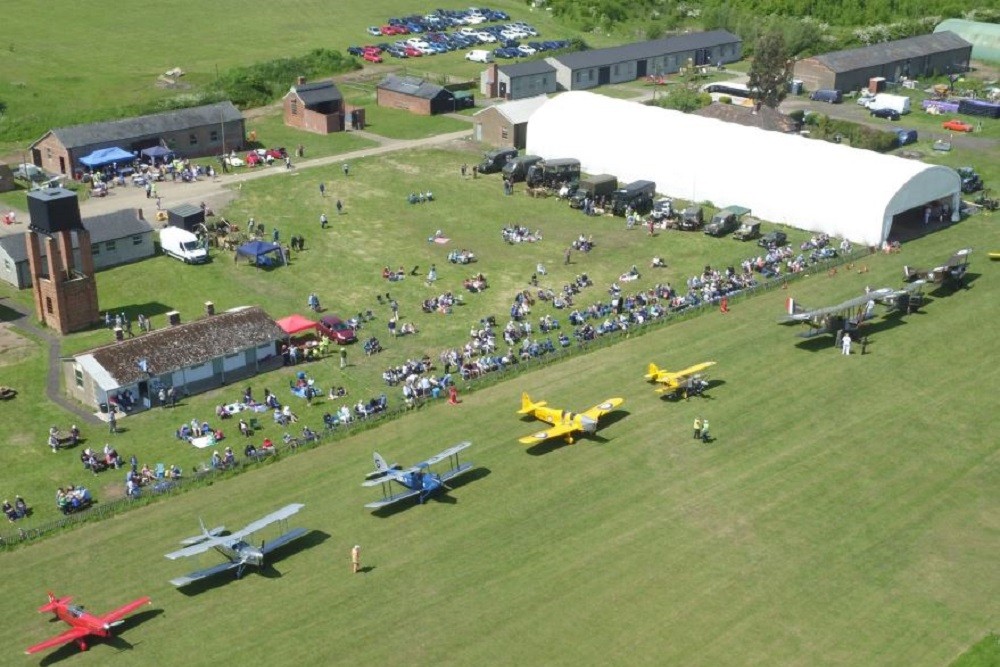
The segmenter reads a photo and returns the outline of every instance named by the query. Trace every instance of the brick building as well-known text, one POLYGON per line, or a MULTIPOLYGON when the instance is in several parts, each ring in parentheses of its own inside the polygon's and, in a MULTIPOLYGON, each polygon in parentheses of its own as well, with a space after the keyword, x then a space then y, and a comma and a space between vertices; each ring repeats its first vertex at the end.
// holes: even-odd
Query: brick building
POLYGON ((37 320, 63 334, 86 329, 96 324, 99 318, 97 291, 89 231, 81 223, 78 200, 75 193, 59 187, 32 191, 27 195, 31 222, 25 236, 37 320), (78 263, 73 252, 72 233, 77 236, 80 251, 78 263), (41 249, 44 244, 44 262, 41 249))
POLYGON ((902 78, 918 78, 968 70, 973 45, 952 32, 944 31, 858 48, 822 54, 796 61, 794 68, 794 77, 802 81, 806 90, 836 89, 844 92, 866 88, 871 78, 883 77, 888 81, 898 81, 902 78))
POLYGON ((531 114, 549 100, 544 94, 535 97, 493 105, 479 111, 473 116, 475 140, 501 148, 510 147, 522 150, 526 148, 528 125, 531 114))
POLYGON ((451 112, 456 109, 455 94, 451 91, 441 86, 416 77, 398 76, 390 74, 377 85, 377 102, 378 106, 402 109, 418 115, 432 115, 451 112))
POLYGON ((307 83, 304 77, 300 77, 296 85, 291 87, 283 99, 284 125, 320 134, 326 134, 343 131, 345 127, 345 107, 342 94, 332 81, 326 81, 307 83))
POLYGON ((216 155, 243 148, 245 134, 244 117, 230 101, 214 104, 176 110, 152 115, 52 129, 30 146, 33 163, 49 172, 70 175, 78 173, 82 169, 79 159, 99 149, 117 147, 134 154, 146 148, 164 145, 181 158, 216 155))

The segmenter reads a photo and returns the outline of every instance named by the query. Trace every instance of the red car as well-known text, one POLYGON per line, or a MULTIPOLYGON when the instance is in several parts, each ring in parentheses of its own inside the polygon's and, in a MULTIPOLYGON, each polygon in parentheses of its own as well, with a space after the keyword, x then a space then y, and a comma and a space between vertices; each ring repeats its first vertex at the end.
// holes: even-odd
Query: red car
POLYGON ((384 35, 389 36, 397 34, 395 30, 395 26, 387 25, 381 25, 380 30, 381 34, 384 35))
POLYGON ((365 51, 362 56, 363 59, 369 62, 376 63, 382 63, 383 60, 379 53, 374 51, 365 51))
POLYGON ((341 345, 345 345, 356 341, 356 333, 352 327, 335 315, 326 315, 321 318, 317 325, 318 331, 329 338, 336 343, 341 345))
POLYGON ((424 54, 413 46, 408 46, 405 48, 405 52, 408 57, 420 57, 424 54))
POLYGON ((958 132, 966 132, 970 133, 973 132, 973 125, 959 119, 952 119, 943 123, 942 126, 945 129, 958 132))

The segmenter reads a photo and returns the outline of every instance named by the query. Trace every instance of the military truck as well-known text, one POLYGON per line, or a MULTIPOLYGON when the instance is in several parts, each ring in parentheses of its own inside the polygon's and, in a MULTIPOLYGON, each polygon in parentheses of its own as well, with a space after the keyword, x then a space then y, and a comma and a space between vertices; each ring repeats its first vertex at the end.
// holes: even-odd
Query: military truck
POLYGON ((528 171, 531 167, 543 160, 540 156, 530 155, 524 155, 512 159, 505 164, 501 170, 504 178, 513 182, 525 181, 528 171))
POLYGON ((580 164, 579 160, 568 158, 563 159, 543 160, 529 167, 525 181, 531 187, 539 187, 556 188, 580 178, 580 164))
POLYGON ((682 211, 678 224, 678 229, 686 231, 694 231, 700 229, 704 223, 704 214, 701 206, 694 205, 686 208, 682 211))
POLYGON ((518 154, 518 150, 514 148, 502 148, 489 151, 484 154, 483 161, 475 169, 480 173, 487 174, 500 172, 509 160, 516 158, 518 154))
POLYGON ((613 192, 611 199, 611 209, 613 214, 619 216, 626 216, 626 209, 630 209, 635 212, 642 214, 649 212, 652 208, 656 185, 654 181, 642 180, 637 180, 613 192))
POLYGON ((603 198, 610 197, 618 187, 618 182, 615 176, 604 174, 585 177, 581 179, 577 191, 569 198, 569 204, 571 208, 582 208, 584 200, 589 197, 593 200, 598 201, 603 198))
POLYGON ((737 230, 743 217, 750 213, 750 209, 739 206, 731 206, 718 211, 704 229, 705 234, 717 237, 725 236, 737 230))

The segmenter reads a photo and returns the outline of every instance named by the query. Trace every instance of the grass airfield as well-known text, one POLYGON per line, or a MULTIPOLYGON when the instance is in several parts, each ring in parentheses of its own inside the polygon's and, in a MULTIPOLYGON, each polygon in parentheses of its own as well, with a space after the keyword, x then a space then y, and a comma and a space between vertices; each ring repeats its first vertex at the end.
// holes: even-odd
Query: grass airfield
POLYGON ((730 314, 709 313, 471 394, 457 408, 440 403, 385 426, 98 524, 87 525, 1 556, 7 577, 0 635, 10 654, 61 630, 34 613, 47 589, 73 596, 97 613, 147 593, 154 605, 123 626, 119 646, 98 644, 82 656, 72 647, 53 653, 78 665, 111 663, 123 652, 133 664, 204 664, 261 659, 272 665, 372 663, 405 657, 419 664, 947 664, 993 629, 997 619, 998 461, 992 396, 1000 385, 990 330, 998 292, 985 251, 1000 244, 991 219, 979 217, 907 245, 902 255, 871 257, 868 274, 818 275, 734 306, 730 314), (932 298, 919 315, 871 327, 869 355, 844 358, 827 343, 799 343, 792 330, 772 324, 787 295, 817 306, 854 294, 866 284, 898 284, 901 263, 933 263, 964 244, 976 245, 969 290, 932 298), (273 568, 233 581, 227 576, 191 595, 175 590, 167 580, 215 561, 169 562, 162 556, 197 527, 197 517, 234 529, 290 501, 307 505, 293 522, 315 532, 280 552, 273 568), (362 509, 378 490, 359 487, 375 450, 407 466, 465 438, 475 443, 465 454, 478 467, 443 498, 381 517, 362 509), (522 389, 557 406, 580 410, 615 394, 627 400, 592 440, 527 450, 515 441, 536 428, 514 415, 522 389), (646 362, 676 367, 716 359, 710 397, 677 403, 661 400, 641 378, 646 362), (709 417, 716 440, 707 446, 691 440, 690 423, 698 415, 709 417), (366 574, 350 575, 348 551, 361 543, 366 574))

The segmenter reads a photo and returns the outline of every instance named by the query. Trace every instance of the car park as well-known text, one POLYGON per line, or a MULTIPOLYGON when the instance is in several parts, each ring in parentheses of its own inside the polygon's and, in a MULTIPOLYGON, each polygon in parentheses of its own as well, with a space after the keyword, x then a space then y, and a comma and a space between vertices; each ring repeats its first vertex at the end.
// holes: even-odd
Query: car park
POLYGON ((331 340, 340 345, 344 345, 356 341, 356 333, 353 328, 340 318, 335 315, 326 315, 321 318, 317 325, 317 330, 331 340))
POLYGON ((885 107, 882 108, 869 110, 872 117, 887 119, 894 121, 898 121, 901 117, 900 113, 894 109, 885 107))
POLYGON ((952 119, 942 123, 943 129, 959 132, 965 132, 969 133, 973 132, 973 127, 971 124, 959 119, 952 119))
POLYGON ((772 231, 761 237, 758 241, 758 245, 764 248, 774 248, 786 245, 787 241, 787 234, 781 231, 772 231))

